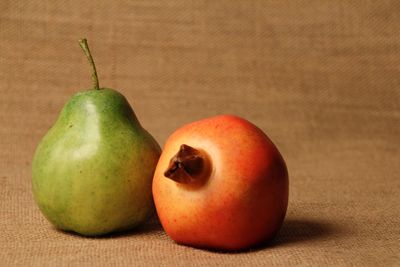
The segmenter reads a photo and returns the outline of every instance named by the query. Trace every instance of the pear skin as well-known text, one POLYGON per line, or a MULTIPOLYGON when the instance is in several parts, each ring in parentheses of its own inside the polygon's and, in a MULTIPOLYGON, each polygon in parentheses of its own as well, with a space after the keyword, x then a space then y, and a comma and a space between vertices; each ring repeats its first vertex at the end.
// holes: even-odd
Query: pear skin
MULTIPOLYGON (((153 175, 161 150, 154 138, 141 126, 126 98, 115 90, 96 87, 96 83, 93 89, 78 93, 71 97, 64 107, 56 122, 40 142, 36 150, 32 165, 32 186, 35 200, 43 214, 56 228, 89 236, 105 234, 130 229, 144 222, 154 211, 151 188, 153 175)), ((95 78, 98 84, 96 72, 95 78)))

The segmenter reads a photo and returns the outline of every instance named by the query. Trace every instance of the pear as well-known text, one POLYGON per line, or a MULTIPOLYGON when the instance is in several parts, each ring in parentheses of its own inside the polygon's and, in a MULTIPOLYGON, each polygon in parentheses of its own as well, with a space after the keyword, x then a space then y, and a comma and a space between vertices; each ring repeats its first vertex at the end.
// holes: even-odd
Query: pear
POLYGON ((101 235, 113 232, 131 229, 142 223, 154 213, 154 207, 151 190, 153 174, 161 151, 160 147, 153 137, 142 127, 125 97, 113 89, 100 88, 95 67, 86 39, 78 40, 92 67, 92 75, 94 88, 76 94, 71 97, 62 110, 57 120, 38 145, 32 162, 32 187, 35 200, 43 214, 56 228, 89 236, 101 235))

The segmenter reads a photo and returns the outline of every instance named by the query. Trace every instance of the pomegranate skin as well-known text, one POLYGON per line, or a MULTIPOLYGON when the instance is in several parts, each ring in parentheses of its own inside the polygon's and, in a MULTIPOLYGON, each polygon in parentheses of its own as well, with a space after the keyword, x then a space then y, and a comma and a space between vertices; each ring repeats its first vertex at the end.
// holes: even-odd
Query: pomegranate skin
POLYGON ((239 117, 230 115, 221 115, 187 124, 176 131, 168 138, 156 168, 152 188, 155 205, 161 224, 168 235, 178 243, 196 247, 226 251, 246 249, 273 238, 283 223, 288 203, 288 174, 286 165, 283 158, 276 147, 263 131, 248 121, 239 117), (182 145, 186 145, 204 152, 208 158, 205 162, 210 170, 206 176, 196 178, 199 182, 177 182, 164 175, 174 157, 182 145))

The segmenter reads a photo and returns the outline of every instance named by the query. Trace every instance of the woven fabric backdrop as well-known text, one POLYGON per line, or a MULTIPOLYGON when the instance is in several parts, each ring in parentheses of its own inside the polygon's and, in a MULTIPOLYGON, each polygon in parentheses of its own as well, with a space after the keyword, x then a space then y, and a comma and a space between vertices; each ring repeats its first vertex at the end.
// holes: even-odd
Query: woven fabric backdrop
POLYGON ((32 1, 1 0, 0 8, 0 266, 60 266, 65 265, 120 266, 125 265, 152 266, 214 266, 218 265, 283 266, 293 265, 318 266, 400 266, 400 260, 400 163, 400 1, 227 1, 32 1), (287 218, 274 243, 241 253, 220 253, 179 246, 169 239, 155 220, 133 232, 101 238, 86 238, 57 231, 45 220, 34 203, 31 191, 31 162, 35 147, 57 117, 63 105, 73 93, 91 87, 90 69, 76 40, 87 37, 98 68, 101 85, 117 89, 127 97, 144 127, 149 130, 162 145, 170 133, 183 124, 202 118, 225 113, 237 114, 251 121, 264 130, 277 145, 287 162, 290 178, 290 197, 287 218))

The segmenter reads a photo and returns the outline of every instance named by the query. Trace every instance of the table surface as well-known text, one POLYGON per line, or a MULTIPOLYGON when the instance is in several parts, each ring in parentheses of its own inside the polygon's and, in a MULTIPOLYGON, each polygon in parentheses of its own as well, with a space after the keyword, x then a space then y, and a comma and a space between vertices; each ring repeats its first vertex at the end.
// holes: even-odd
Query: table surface
POLYGON ((95 4, 88 1, 5 1, 0 2, 0 217, 0 266, 61 266, 65 265, 94 266, 153 265, 196 266, 219 265, 279 266, 400 266, 399 164, 400 120, 400 3, 396 1, 175 1, 100 1, 95 4), (31 162, 36 145, 55 120, 62 107, 71 95, 91 86, 89 67, 76 41, 83 36, 88 38, 97 66, 101 85, 117 89, 127 97, 144 127, 162 144, 175 129, 191 121, 220 114, 235 114, 248 119, 265 131, 281 151, 288 165, 290 181, 290 194, 288 212, 282 229, 272 243, 242 253, 222 253, 196 249, 175 244, 164 232, 156 219, 132 232, 100 238, 86 238, 54 230, 40 213, 33 200, 31 190, 31 162))

